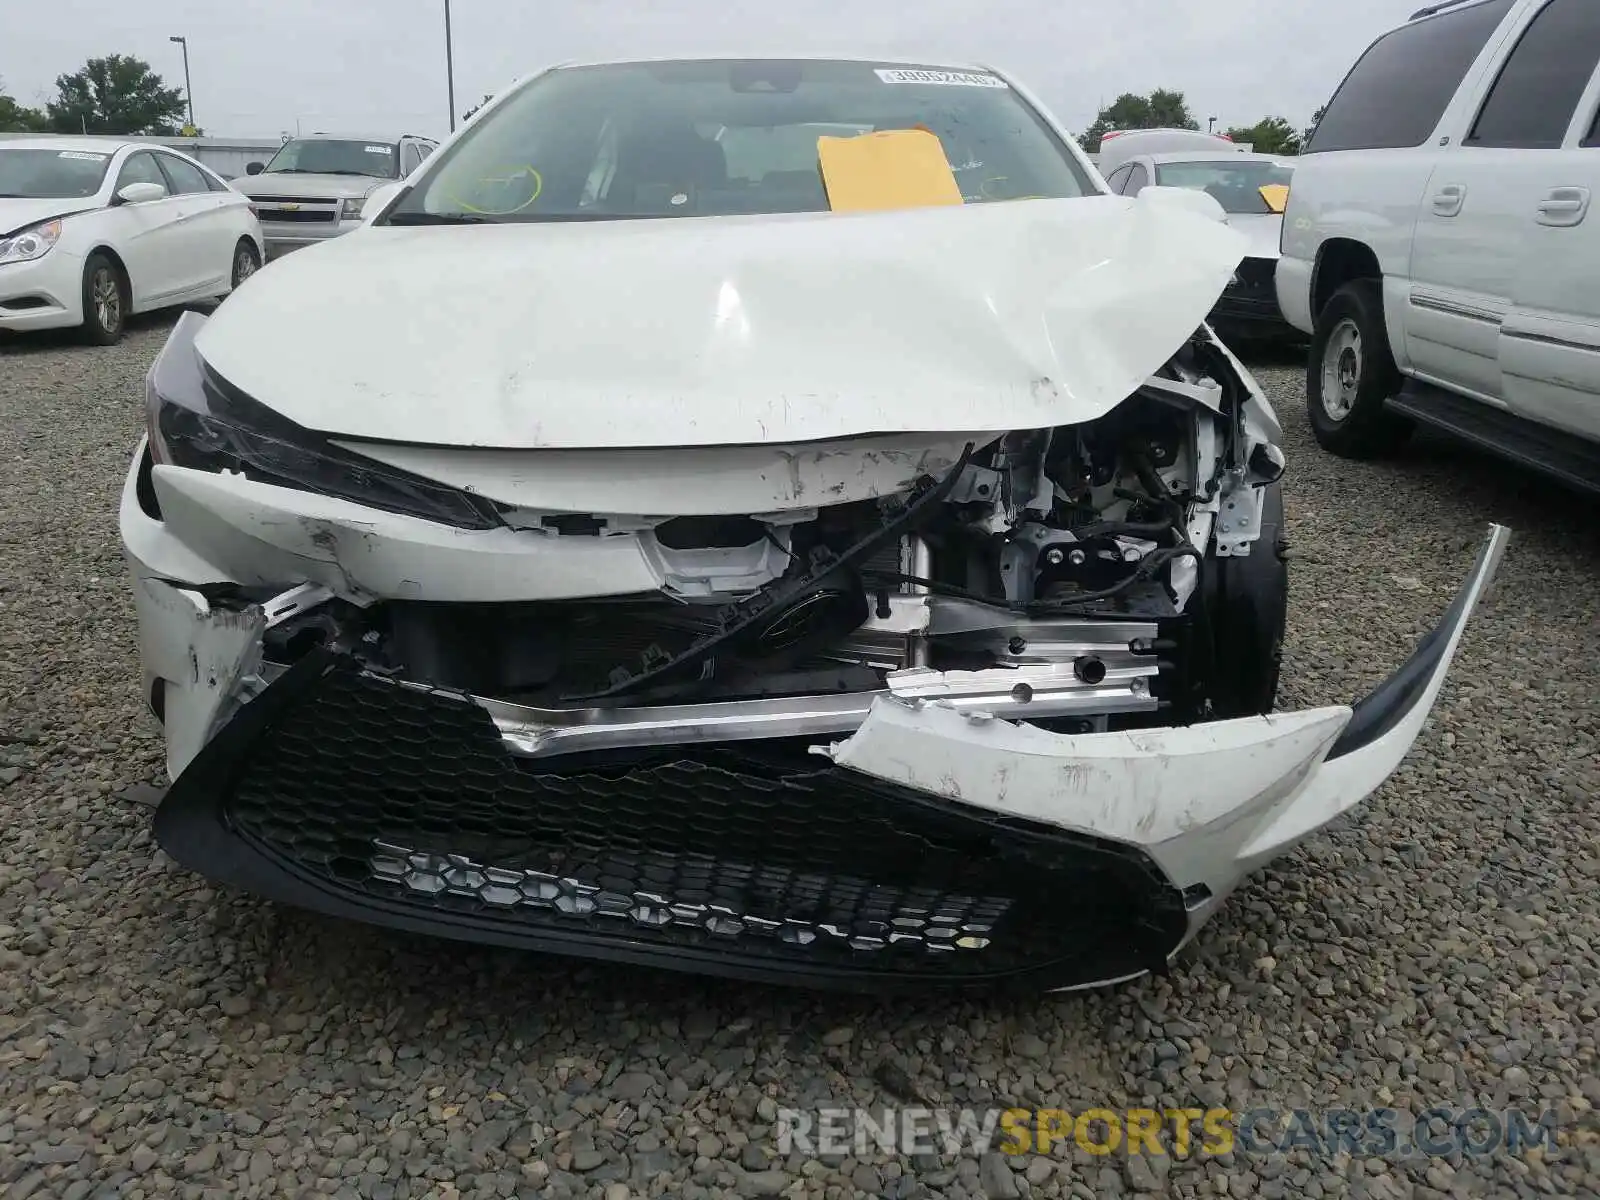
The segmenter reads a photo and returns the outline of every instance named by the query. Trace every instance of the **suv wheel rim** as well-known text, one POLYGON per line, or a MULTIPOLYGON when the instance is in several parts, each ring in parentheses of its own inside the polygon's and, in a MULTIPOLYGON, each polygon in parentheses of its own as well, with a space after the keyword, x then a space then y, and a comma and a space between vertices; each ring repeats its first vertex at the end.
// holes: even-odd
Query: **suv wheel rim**
POLYGON ((257 271, 254 257, 249 250, 241 246, 236 252, 234 267, 234 287, 238 286, 257 271))
POLYGON ((121 314, 120 291, 117 281, 109 269, 101 268, 92 275, 90 291, 96 318, 101 328, 108 333, 113 332, 119 327, 121 314))
POLYGON ((1328 339, 1324 352, 1321 371, 1321 397, 1323 408, 1330 419, 1341 422, 1349 416, 1354 407, 1362 378, 1363 350, 1360 330, 1352 319, 1346 317, 1337 324, 1328 339))

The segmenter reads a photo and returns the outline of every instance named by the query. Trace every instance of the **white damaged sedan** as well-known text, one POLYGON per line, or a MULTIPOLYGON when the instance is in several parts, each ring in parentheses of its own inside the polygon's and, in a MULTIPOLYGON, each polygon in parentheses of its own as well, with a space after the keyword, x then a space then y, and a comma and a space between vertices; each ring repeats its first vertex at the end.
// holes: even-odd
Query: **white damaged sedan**
POLYGON ((1273 714, 1286 605, 1279 425, 1252 378, 1202 322, 1248 247, 1203 194, 1156 187, 1112 196, 1070 138, 1016 83, 989 69, 878 61, 723 59, 563 66, 501 95, 372 211, 361 230, 263 274, 211 317, 185 314, 148 376, 148 434, 135 453, 120 506, 150 705, 165 727, 172 784, 155 818, 156 839, 180 865, 279 901, 404 930, 727 975, 841 985, 1086 987, 1163 969, 1246 875, 1358 803, 1393 773, 1417 735, 1509 535, 1494 526, 1456 601, 1406 665, 1360 703, 1273 714))

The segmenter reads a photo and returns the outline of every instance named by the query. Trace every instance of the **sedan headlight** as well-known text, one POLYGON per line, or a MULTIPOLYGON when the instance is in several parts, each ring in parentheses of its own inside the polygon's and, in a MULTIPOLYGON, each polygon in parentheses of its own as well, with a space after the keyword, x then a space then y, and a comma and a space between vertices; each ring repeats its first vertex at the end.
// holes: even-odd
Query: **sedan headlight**
POLYGON ((47 253, 59 240, 63 222, 57 218, 20 231, 0 239, 0 265, 36 260, 47 253))
POLYGON ((335 446, 321 435, 304 429, 222 381, 204 366, 192 343, 205 318, 196 312, 185 312, 146 377, 147 429, 153 462, 204 471, 236 473, 257 482, 344 499, 362 505, 466 529, 489 529, 503 525, 490 501, 387 466, 335 446))
POLYGON ((359 220, 362 216, 365 200, 364 196, 359 198, 347 198, 342 201, 340 220, 359 220))

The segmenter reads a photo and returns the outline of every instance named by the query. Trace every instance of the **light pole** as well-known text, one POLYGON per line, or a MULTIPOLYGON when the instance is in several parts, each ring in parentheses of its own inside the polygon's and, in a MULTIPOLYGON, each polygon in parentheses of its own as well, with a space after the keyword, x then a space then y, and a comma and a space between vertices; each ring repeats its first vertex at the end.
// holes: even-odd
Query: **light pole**
POLYGON ((451 132, 455 132, 456 124, 453 78, 453 58, 451 24, 451 7, 450 0, 444 0, 447 82, 449 113, 449 127, 451 132))
POLYGON ((186 36, 171 36, 168 41, 182 45, 185 76, 185 93, 188 111, 188 126, 192 129, 197 128, 195 121, 190 80, 189 62, 186 36))

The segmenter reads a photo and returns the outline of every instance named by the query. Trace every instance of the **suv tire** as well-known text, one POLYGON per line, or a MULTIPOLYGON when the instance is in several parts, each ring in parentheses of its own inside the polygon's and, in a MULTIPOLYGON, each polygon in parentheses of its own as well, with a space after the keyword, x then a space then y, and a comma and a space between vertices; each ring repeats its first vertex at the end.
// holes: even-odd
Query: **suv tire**
POLYGON ((1385 402, 1400 389, 1402 378, 1392 356, 1384 319, 1381 286, 1376 279, 1357 279, 1343 285, 1327 302, 1317 320, 1307 367, 1307 412, 1316 439, 1323 448, 1339 456, 1354 459, 1379 457, 1399 447, 1411 432, 1411 422, 1385 410, 1385 402))

